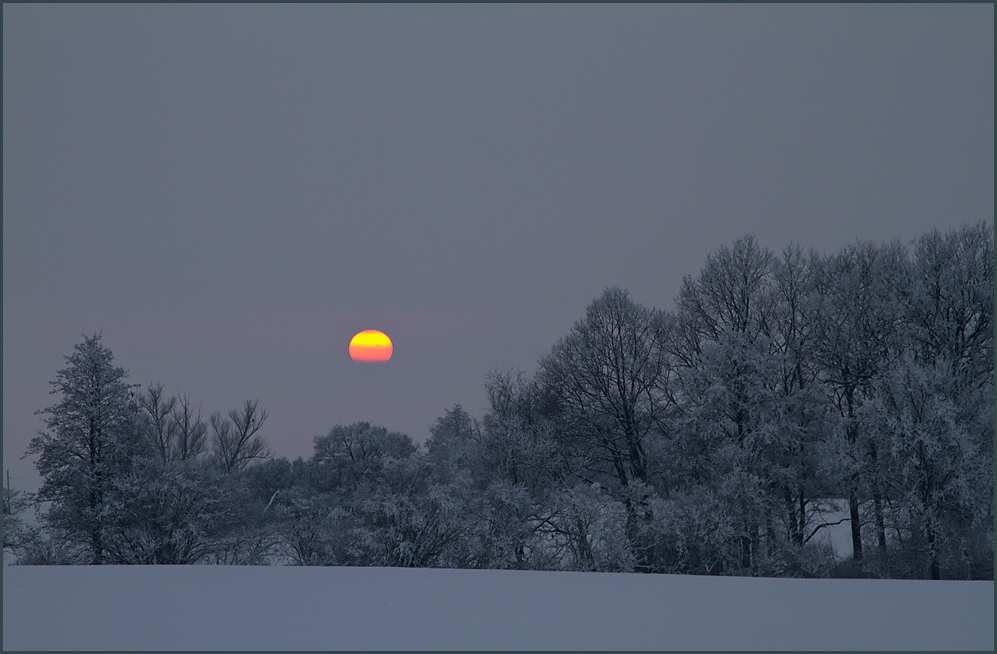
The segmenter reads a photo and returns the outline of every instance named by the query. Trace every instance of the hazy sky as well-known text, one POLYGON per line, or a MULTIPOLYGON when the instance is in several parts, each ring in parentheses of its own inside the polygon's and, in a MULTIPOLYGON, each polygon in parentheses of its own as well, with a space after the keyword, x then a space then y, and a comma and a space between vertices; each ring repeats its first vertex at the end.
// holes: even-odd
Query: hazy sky
POLYGON ((748 232, 777 252, 791 241, 830 252, 858 239, 880 242, 994 218, 994 5, 725 6, 475 5, 3 5, 3 460, 14 486, 34 491, 40 483, 31 460, 18 460, 42 422, 33 412, 57 401, 48 384, 83 335, 99 331, 133 383, 158 382, 203 404, 204 417, 256 397, 271 415, 262 432, 280 457, 310 456, 313 438, 337 424, 366 420, 424 441, 430 424, 456 402, 478 417, 486 406, 483 377, 491 368, 530 370, 607 286, 625 286, 644 305, 671 309, 683 275, 698 273, 708 253, 748 232), (381 367, 355 363, 348 356, 349 337, 363 329, 381 329, 394 339, 394 358, 381 367))

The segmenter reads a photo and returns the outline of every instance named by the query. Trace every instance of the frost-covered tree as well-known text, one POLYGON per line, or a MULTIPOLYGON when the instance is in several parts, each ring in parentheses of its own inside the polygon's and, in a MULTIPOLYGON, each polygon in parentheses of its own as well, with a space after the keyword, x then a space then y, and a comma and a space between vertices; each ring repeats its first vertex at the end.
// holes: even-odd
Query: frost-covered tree
POLYGON ((195 564, 205 561, 216 548, 217 542, 225 536, 222 527, 225 514, 231 510, 231 499, 223 496, 215 475, 204 463, 160 460, 158 455, 137 460, 128 473, 115 480, 115 494, 120 498, 122 510, 116 518, 112 535, 107 540, 108 559, 110 563, 160 565, 195 564))
POLYGON ((960 391, 974 392, 993 378, 994 353, 993 348, 994 325, 993 278, 994 256, 994 239, 993 226, 980 223, 941 234, 936 229, 914 240, 911 275, 904 290, 906 334, 916 348, 917 357, 924 362, 942 357, 952 366, 952 380, 960 385, 960 391))
POLYGON ((589 474, 610 474, 623 488, 632 480, 646 481, 648 464, 646 442, 662 429, 666 413, 664 398, 670 368, 663 346, 667 327, 663 314, 635 303, 624 289, 612 288, 607 290, 588 307, 585 319, 578 321, 568 336, 562 339, 539 362, 538 379, 559 423, 567 445, 579 449, 582 469, 589 474))
MULTIPOLYGON (((559 341, 539 362, 538 381, 558 428, 559 444, 574 455, 575 473, 580 480, 613 482, 620 493, 635 481, 646 487, 649 467, 648 449, 651 441, 665 432, 670 364, 665 348, 668 323, 663 313, 635 303, 624 289, 609 288, 587 308, 585 319, 576 322, 570 334, 559 341)), ((646 499, 624 495, 628 510, 628 529, 637 552, 636 569, 649 572, 651 556, 646 547, 635 540, 647 508, 646 499)))
POLYGON ((848 446, 846 457, 850 470, 847 487, 854 561, 861 562, 863 558, 862 519, 859 508, 864 496, 872 495, 880 555, 886 554, 881 468, 878 463, 879 445, 862 432, 857 412, 868 394, 872 383, 899 350, 900 299, 906 256, 904 248, 897 242, 881 246, 868 243, 847 246, 839 253, 826 259, 819 274, 816 291, 818 300, 814 311, 815 340, 814 359, 818 366, 821 381, 832 394, 834 405, 842 421, 848 446))
POLYGON ((479 446, 470 465, 476 488, 482 489, 476 510, 479 518, 474 533, 476 552, 476 567, 524 569, 553 569, 559 566, 555 544, 544 532, 556 510, 550 500, 557 492, 562 477, 568 469, 558 444, 556 425, 542 414, 537 383, 522 373, 492 371, 487 377, 485 385, 490 407, 483 418, 479 446))
MULTIPOLYGON (((681 414, 678 446, 680 474, 693 486, 702 483, 716 490, 730 477, 750 479, 725 506, 735 526, 733 535, 739 550, 737 566, 750 570, 758 525, 763 521, 764 489, 755 474, 762 465, 759 445, 774 438, 772 421, 777 413, 775 388, 778 366, 768 334, 772 304, 772 271, 777 261, 772 253, 759 247, 751 235, 737 239, 732 248, 723 246, 709 256, 697 277, 686 276, 676 302, 678 327, 669 345, 680 364, 677 374, 680 380, 681 414)), ((723 503, 701 507, 705 511, 716 511, 723 503)))
POLYGON ((993 410, 969 417, 960 407, 959 383, 953 378, 953 365, 945 357, 925 365, 909 353, 893 364, 876 383, 873 397, 862 409, 868 426, 881 434, 895 515, 891 521, 900 549, 915 558, 913 574, 924 571, 933 579, 940 579, 943 567, 953 570, 969 570, 989 553, 990 575, 992 570, 993 520, 993 410))
POLYGON ((268 510, 268 502, 251 491, 250 468, 222 476, 217 480, 219 500, 215 505, 219 509, 212 514, 206 525, 212 534, 210 551, 207 561, 215 564, 238 565, 270 565, 279 556, 280 540, 272 504, 268 510))
POLYGON ((360 520, 359 543, 365 552, 368 565, 383 565, 397 567, 470 567, 471 556, 468 539, 472 517, 467 510, 470 498, 466 484, 447 486, 430 483, 427 469, 413 459, 392 462, 382 483, 370 496, 357 504, 354 510, 360 520))
POLYGON ((58 373, 51 393, 63 396, 60 402, 38 413, 44 416, 48 432, 40 432, 31 442, 25 456, 39 454, 36 466, 44 480, 38 495, 40 501, 52 503, 44 518, 45 524, 69 542, 86 546, 91 564, 106 563, 107 543, 121 509, 120 497, 116 493, 115 484, 128 474, 135 459, 149 451, 141 432, 138 407, 133 398, 130 385, 125 382, 127 372, 122 368, 113 366, 113 355, 96 334, 76 345, 74 354, 65 358, 69 365, 58 373))
MULTIPOLYGON (((805 392, 795 391, 786 395, 780 385, 782 356, 772 352, 771 340, 761 335, 752 340, 746 332, 724 332, 718 342, 704 344, 697 368, 684 374, 684 418, 680 420, 679 449, 687 487, 703 486, 710 489, 715 500, 703 505, 703 511, 719 511, 728 514, 721 519, 731 522, 739 551, 735 567, 753 572, 763 560, 774 558, 779 550, 802 545, 808 516, 806 504, 819 499, 821 489, 815 485, 821 461, 817 460, 825 433, 822 425, 820 404, 805 392), (790 496, 804 501, 803 511, 798 511, 790 496)), ((729 569, 730 562, 724 559, 722 568, 729 569)))
POLYGON ((554 512, 544 500, 547 494, 537 495, 523 483, 514 484, 504 479, 493 479, 475 498, 472 529, 468 534, 472 555, 472 567, 502 569, 556 569, 557 563, 546 543, 542 532, 554 512))
MULTIPOLYGON (((791 245, 778 257, 757 245, 753 237, 746 236, 708 256, 701 273, 684 278, 668 348, 675 361, 677 418, 671 454, 673 482, 683 513, 693 511, 700 500, 703 521, 731 525, 728 531, 737 543, 737 557, 717 555, 709 569, 755 570, 758 563, 793 560, 819 527, 813 518, 835 482, 826 460, 833 434, 825 414, 825 394, 817 381, 814 302, 820 257, 791 245)), ((660 525, 667 536, 661 545, 668 569, 675 569, 676 541, 688 543, 693 534, 675 535, 679 524, 692 529, 692 522, 672 521, 660 525)), ((676 515, 676 508, 663 499, 667 515, 676 515)))
POLYGON ((427 460, 434 468, 434 477, 445 483, 461 474, 462 470, 469 472, 468 468, 481 442, 481 430, 477 422, 458 404, 451 409, 447 409, 430 429, 430 437, 426 440, 427 460))
POLYGON ((290 485, 277 488, 271 497, 272 507, 285 550, 293 563, 304 565, 376 565, 430 567, 441 564, 448 548, 456 544, 448 535, 449 515, 461 508, 460 503, 446 502, 447 491, 431 493, 429 468, 423 462, 417 447, 408 436, 364 421, 348 425, 336 425, 326 436, 315 437, 314 454, 308 461, 297 461, 292 467, 290 485))
POLYGON ((489 481, 502 481, 516 486, 521 484, 532 493, 538 492, 556 480, 566 467, 562 458, 563 453, 557 445, 556 424, 541 413, 538 383, 522 373, 492 371, 487 375, 486 386, 489 408, 482 420, 481 445, 479 463, 479 473, 489 481))
MULTIPOLYGON (((551 512, 542 521, 539 531, 550 540, 561 569, 584 571, 633 572, 641 564, 634 553, 640 554, 640 549, 634 547, 634 537, 631 517, 633 502, 629 507, 625 502, 614 498, 598 483, 590 484, 580 483, 572 488, 560 490, 550 496, 551 512)), ((641 485, 640 481, 631 481, 629 488, 641 485)), ((645 565, 651 563, 645 559, 645 565)))
POLYGON ((390 432, 385 428, 366 422, 359 422, 349 425, 338 425, 332 428, 328 435, 314 438, 314 454, 312 460, 316 467, 316 476, 322 478, 327 488, 341 488, 352 494, 362 483, 369 483, 379 477, 390 460, 404 460, 414 455, 418 448, 407 435, 397 432, 390 432))
POLYGON ((773 302, 772 285, 772 272, 776 264, 776 258, 771 252, 759 246, 751 234, 737 239, 731 247, 723 246, 708 256, 703 268, 697 276, 685 276, 675 305, 682 320, 672 350, 686 367, 693 367, 704 342, 716 342, 724 332, 748 333, 752 336, 769 333, 773 302))
POLYGON ((21 515, 25 511, 34 504, 34 495, 9 486, 9 473, 8 471, 7 484, 3 488, 3 549, 16 554, 26 543, 28 536, 28 531, 21 515))
POLYGON ((821 267, 821 257, 812 250, 805 255, 799 246, 791 245, 785 248, 773 268, 772 301, 769 323, 771 352, 779 368, 774 390, 781 403, 778 413, 779 449, 773 452, 773 464, 778 469, 773 475, 779 487, 777 491, 784 503, 789 539, 800 547, 813 538, 823 521, 812 524, 822 508, 821 502, 836 490, 840 476, 833 454, 838 448, 834 421, 827 411, 828 398, 826 390, 820 382, 815 356, 819 328, 815 309, 818 305, 817 288, 821 267))
POLYGON ((992 569, 993 511, 993 227, 980 223, 943 234, 935 230, 914 240, 913 255, 900 285, 902 350, 873 382, 869 400, 861 410, 861 420, 880 449, 878 473, 891 509, 889 519, 899 556, 883 562, 902 575, 924 572, 936 579, 945 572, 980 576, 980 570, 992 569))

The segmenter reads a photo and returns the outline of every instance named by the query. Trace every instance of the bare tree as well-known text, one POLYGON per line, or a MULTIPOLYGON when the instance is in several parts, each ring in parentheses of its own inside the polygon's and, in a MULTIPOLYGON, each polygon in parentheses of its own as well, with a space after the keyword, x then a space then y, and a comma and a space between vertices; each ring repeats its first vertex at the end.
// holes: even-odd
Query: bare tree
POLYGON ((182 461, 192 460, 202 454, 208 445, 207 434, 208 425, 201 419, 201 407, 196 408, 196 414, 187 395, 183 395, 178 400, 173 413, 173 420, 176 427, 174 438, 174 459, 182 461))
POLYGON ((571 333, 557 343, 549 354, 541 358, 538 375, 546 394, 556 405, 556 411, 569 439, 594 455, 590 472, 609 472, 625 488, 632 480, 647 481, 646 439, 663 423, 665 409, 661 394, 668 378, 669 367, 663 347, 665 324, 663 314, 634 303, 624 289, 610 288, 588 307, 586 318, 576 323, 571 333))
POLYGON ((648 504, 639 498, 648 479, 648 446, 651 435, 662 432, 667 406, 665 399, 670 367, 664 347, 667 324, 664 314, 633 302, 625 289, 609 288, 588 307, 586 318, 576 323, 571 333, 557 343, 549 354, 541 358, 538 375, 559 422, 564 445, 577 452, 581 478, 592 481, 604 475, 617 479, 628 509, 628 529, 632 545, 638 549, 636 570, 649 571, 649 552, 635 541, 639 522, 650 519, 648 504), (627 488, 636 483, 636 490, 627 488))
POLYGON ((677 308, 690 326, 690 336, 694 345, 704 339, 716 342, 724 331, 760 333, 768 333, 772 302, 772 276, 777 260, 771 252, 758 246, 752 234, 737 239, 732 248, 724 246, 708 256, 705 265, 697 278, 685 277, 676 303, 677 308))
POLYGON ((247 400, 241 411, 230 410, 228 419, 222 418, 220 413, 213 414, 210 419, 215 460, 225 473, 231 473, 243 469, 253 460, 269 458, 272 454, 265 440, 256 435, 268 417, 267 410, 258 410, 258 400, 247 400))
POLYGON ((147 434, 151 447, 160 461, 165 462, 169 460, 177 426, 173 418, 173 412, 177 402, 177 397, 163 398, 163 385, 148 383, 145 391, 138 394, 136 401, 143 411, 147 424, 147 434))

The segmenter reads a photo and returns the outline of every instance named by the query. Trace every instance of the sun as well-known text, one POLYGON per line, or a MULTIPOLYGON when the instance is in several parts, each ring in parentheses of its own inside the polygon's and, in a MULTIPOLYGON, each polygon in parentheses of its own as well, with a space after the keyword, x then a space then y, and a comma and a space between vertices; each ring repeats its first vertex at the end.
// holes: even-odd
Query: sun
POLYGON ((381 331, 375 330, 365 330, 356 334, 350 341, 349 350, 352 360, 369 363, 381 363, 386 362, 391 358, 393 351, 393 345, 391 339, 381 331))

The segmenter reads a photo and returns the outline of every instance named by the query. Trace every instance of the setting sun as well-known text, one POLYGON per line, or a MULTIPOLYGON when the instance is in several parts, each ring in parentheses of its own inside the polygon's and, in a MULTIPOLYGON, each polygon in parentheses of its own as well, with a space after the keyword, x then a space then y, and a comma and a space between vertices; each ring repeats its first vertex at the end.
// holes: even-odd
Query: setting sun
POLYGON ((349 346, 349 352, 352 360, 371 363, 380 363, 388 361, 392 357, 393 347, 392 342, 386 334, 377 330, 365 330, 356 334, 352 339, 349 346))

